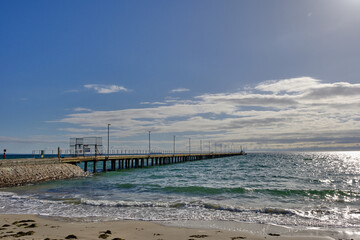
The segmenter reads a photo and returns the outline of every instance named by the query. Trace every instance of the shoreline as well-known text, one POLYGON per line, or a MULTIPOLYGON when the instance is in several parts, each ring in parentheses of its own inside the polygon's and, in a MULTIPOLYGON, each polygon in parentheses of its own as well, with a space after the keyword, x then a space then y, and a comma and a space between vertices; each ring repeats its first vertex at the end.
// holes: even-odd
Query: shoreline
POLYGON ((117 240, 121 239, 126 240, 146 239, 161 240, 188 240, 192 239, 196 240, 200 239, 209 240, 236 240, 241 239, 264 240, 274 239, 279 240, 321 240, 340 239, 336 237, 320 236, 310 230, 302 231, 296 234, 290 232, 286 233, 280 230, 282 227, 261 226, 267 229, 261 233, 255 224, 238 224, 238 230, 234 231, 214 228, 214 223, 198 227, 172 226, 168 224, 160 222, 120 220, 116 221, 105 221, 95 222, 73 221, 70 219, 65 219, 35 215, 0 214, 0 239, 14 239, 22 234, 21 239, 71 239, 71 236, 75 236, 79 239, 112 239, 117 240))

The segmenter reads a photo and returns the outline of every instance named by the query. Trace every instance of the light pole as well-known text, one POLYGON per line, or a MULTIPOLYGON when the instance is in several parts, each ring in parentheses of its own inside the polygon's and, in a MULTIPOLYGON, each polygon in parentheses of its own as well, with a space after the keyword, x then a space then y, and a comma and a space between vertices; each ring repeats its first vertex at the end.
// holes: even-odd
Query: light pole
POLYGON ((202 140, 200 140, 200 152, 202 155, 202 140))
POLYGON ((173 139, 173 152, 174 156, 176 151, 175 150, 175 140, 176 136, 174 134, 173 139))
POLYGON ((191 153, 191 138, 189 138, 189 156, 191 153))
POLYGON ((109 152, 110 154, 109 149, 109 128, 111 124, 107 124, 108 126, 108 149, 107 154, 109 159, 109 152))
POLYGON ((151 153, 151 138, 150 137, 151 131, 148 131, 149 135, 149 156, 151 153))

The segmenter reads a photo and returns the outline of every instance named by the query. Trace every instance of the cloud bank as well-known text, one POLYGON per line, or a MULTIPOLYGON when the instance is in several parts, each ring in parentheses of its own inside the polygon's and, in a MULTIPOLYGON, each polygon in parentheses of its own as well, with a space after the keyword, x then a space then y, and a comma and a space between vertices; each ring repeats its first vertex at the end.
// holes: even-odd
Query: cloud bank
POLYGON ((245 90, 229 93, 204 94, 187 100, 166 101, 161 105, 144 108, 107 111, 80 112, 67 115, 59 122, 74 125, 79 128, 98 130, 99 134, 104 129, 105 123, 111 123, 112 129, 112 137, 120 139, 133 138, 143 134, 150 130, 154 133, 165 134, 174 134, 190 137, 195 140, 207 140, 221 144, 230 143, 246 145, 249 150, 281 150, 360 149, 360 114, 358 110, 360 106, 360 84, 355 84, 344 82, 328 83, 309 77, 295 78, 267 81, 245 90))

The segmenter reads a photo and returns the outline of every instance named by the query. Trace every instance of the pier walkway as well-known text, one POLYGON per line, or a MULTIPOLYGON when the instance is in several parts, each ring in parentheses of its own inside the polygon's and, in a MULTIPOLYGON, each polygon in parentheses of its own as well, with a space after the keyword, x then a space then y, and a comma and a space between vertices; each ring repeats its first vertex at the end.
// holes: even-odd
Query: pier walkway
POLYGON ((246 155, 243 151, 235 153, 207 153, 199 154, 201 153, 187 154, 164 154, 120 155, 111 155, 85 156, 69 157, 47 158, 41 158, 37 159, 33 158, 15 159, 0 160, 0 167, 26 166, 28 165, 59 164, 64 163, 76 165, 82 168, 85 172, 89 171, 93 172, 102 171, 114 171, 124 169, 139 168, 172 164, 194 161, 210 159, 227 157, 239 155, 246 155))
POLYGON ((104 171, 114 171, 123 169, 138 168, 157 166, 186 162, 217 158, 227 157, 239 155, 244 155, 247 153, 241 152, 236 153, 218 153, 196 154, 167 154, 133 155, 121 155, 99 156, 86 156, 72 157, 60 158, 61 163, 67 163, 79 165, 81 164, 85 172, 91 169, 92 172, 97 172, 98 167, 104 171))

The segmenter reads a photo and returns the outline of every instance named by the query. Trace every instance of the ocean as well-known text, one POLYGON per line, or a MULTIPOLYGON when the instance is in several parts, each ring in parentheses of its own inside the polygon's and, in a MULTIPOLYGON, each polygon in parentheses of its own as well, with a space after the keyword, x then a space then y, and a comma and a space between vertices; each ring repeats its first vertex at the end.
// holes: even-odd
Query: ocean
POLYGON ((360 152, 294 152, 290 153, 250 153, 245 156, 238 156, 135 169, 98 173, 85 178, 48 182, 12 188, 0 188, 0 213, 17 214, 38 214, 43 216, 71 218, 86 221, 129 220, 138 220, 155 221, 178 226, 222 226, 222 228, 236 229, 237 224, 247 223, 272 225, 297 230, 305 230, 330 231, 338 236, 360 237, 360 156, 360 152))

